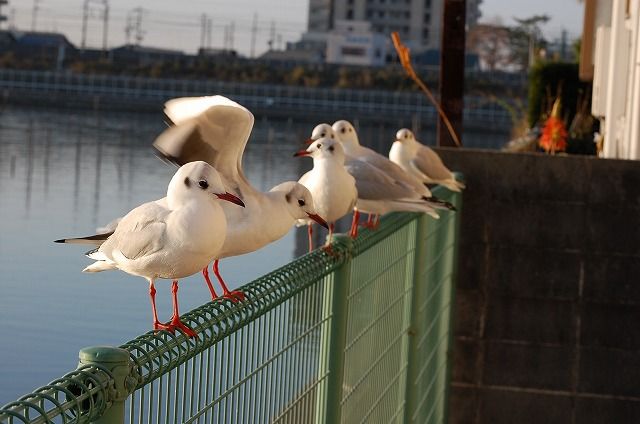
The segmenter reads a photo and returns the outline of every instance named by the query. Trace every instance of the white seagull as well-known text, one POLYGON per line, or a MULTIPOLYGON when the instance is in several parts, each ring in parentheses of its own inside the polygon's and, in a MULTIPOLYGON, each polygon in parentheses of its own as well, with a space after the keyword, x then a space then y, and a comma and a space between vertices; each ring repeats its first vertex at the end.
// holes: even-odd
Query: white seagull
MULTIPOLYGON (((240 197, 248 207, 243 209, 223 207, 227 222, 227 235, 223 245, 213 264, 213 269, 224 291, 224 296, 232 300, 243 299, 244 295, 240 291, 229 292, 218 270, 219 259, 248 253, 259 249, 285 235, 298 219, 311 219, 328 229, 327 223, 316 211, 311 193, 303 185, 293 181, 282 183, 265 193, 254 188, 245 177, 241 165, 243 153, 254 123, 254 118, 251 112, 239 104, 221 96, 209 96, 173 99, 165 103, 165 113, 174 125, 163 132, 154 142, 154 146, 163 157, 179 165, 194 160, 203 160, 215 167, 221 175, 225 186, 240 197)), ((208 267, 203 267, 203 274, 211 292, 212 299, 217 297, 208 275, 208 267)))
POLYGON ((370 164, 380 169, 396 181, 411 188, 414 192, 412 199, 417 200, 421 199, 427 202, 433 207, 439 209, 444 209, 455 210, 454 206, 448 202, 439 199, 433 196, 429 189, 419 179, 403 170, 401 167, 384 156, 367 147, 360 145, 357 133, 352 125, 347 120, 341 120, 334 123, 332 127, 336 136, 342 143, 346 153, 350 156, 354 157, 370 164))
MULTIPOLYGON (((416 199, 416 194, 412 187, 391 177, 383 171, 370 163, 347 155, 345 161, 345 169, 355 178, 358 197, 354 214, 357 222, 358 210, 373 215, 381 215, 393 211, 409 211, 426 213, 437 219, 439 216, 432 206, 422 198, 416 199)), ((308 143, 323 137, 340 141, 330 124, 323 123, 318 125, 314 128, 310 139, 308 143)), ((368 223, 371 224, 371 217, 368 223)))
POLYGON ((225 239, 227 224, 220 200, 244 206, 243 202, 234 195, 227 192, 217 171, 206 162, 198 161, 186 164, 177 170, 169 184, 166 198, 145 203, 132 210, 121 219, 113 232, 106 239, 98 240, 100 247, 87 253, 95 262, 85 268, 82 272, 96 272, 119 269, 129 274, 143 277, 148 281, 153 315, 154 330, 165 329, 172 331, 179 328, 192 338, 197 334, 180 321, 177 296, 178 288, 178 279, 186 277, 199 271, 218 255, 225 239), (173 316, 167 325, 159 322, 156 309, 154 281, 159 278, 172 280, 173 316))
POLYGON ((403 128, 396 132, 396 140, 393 144, 389 152, 389 159, 416 177, 426 184, 440 184, 455 192, 459 192, 466 187, 462 182, 456 180, 454 174, 446 167, 437 153, 429 147, 422 144, 416 140, 414 135, 409 129, 403 128))
MULTIPOLYGON (((248 208, 223 207, 227 223, 225 240, 217 255, 209 259, 214 260, 213 270, 223 290, 223 296, 233 301, 245 299, 242 292, 229 290, 219 272, 219 259, 248 253, 259 249, 285 235, 298 219, 310 218, 328 229, 326 221, 315 212, 312 195, 306 187, 294 181, 281 183, 266 193, 256 190, 245 177, 241 167, 242 155, 254 122, 253 115, 244 107, 222 96, 201 97, 172 99, 165 104, 165 113, 175 125, 164 131, 154 142, 154 146, 161 156, 178 165, 202 159, 216 168, 225 187, 240 196, 248 208)), ((57 242, 101 245, 112 232, 85 237, 62 239, 57 242)), ((213 300, 219 298, 209 278, 208 263, 202 266, 202 272, 213 300)), ((166 198, 156 201, 160 206, 166 205, 166 198)))
MULTIPOLYGON (((350 212, 355 206, 358 195, 354 177, 348 173, 344 166, 345 160, 344 150, 339 142, 330 138, 320 138, 312 143, 307 149, 296 152, 294 156, 309 156, 313 158, 313 169, 303 175, 298 182, 307 187, 312 194, 317 211, 322 216, 329 222, 329 237, 325 249, 331 252, 331 243, 335 222, 350 212)), ((303 220, 308 225, 309 245, 309 251, 313 250, 312 235, 312 222, 308 220, 303 220)), ((350 233, 351 237, 355 237, 357 233, 357 220, 353 220, 350 233)))

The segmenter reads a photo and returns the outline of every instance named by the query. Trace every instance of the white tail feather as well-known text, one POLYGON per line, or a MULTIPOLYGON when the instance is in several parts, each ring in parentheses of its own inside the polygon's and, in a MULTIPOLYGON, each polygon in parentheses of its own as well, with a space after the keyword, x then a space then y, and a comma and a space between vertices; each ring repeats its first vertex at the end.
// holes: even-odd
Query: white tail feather
POLYGON ((105 261, 98 261, 84 268, 82 272, 101 272, 103 271, 116 269, 116 268, 115 264, 109 263, 105 261))

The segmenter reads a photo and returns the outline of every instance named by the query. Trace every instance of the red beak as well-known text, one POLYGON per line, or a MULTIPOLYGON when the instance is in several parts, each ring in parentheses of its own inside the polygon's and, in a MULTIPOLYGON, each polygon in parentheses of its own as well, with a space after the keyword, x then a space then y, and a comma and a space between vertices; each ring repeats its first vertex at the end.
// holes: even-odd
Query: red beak
POLYGON ((216 196, 221 199, 231 202, 240 206, 245 207, 245 205, 243 201, 239 198, 231 193, 226 192, 224 193, 215 193, 216 196))
POLYGON ((329 229, 329 227, 327 223, 323 218, 316 214, 311 214, 307 213, 307 214, 309 217, 320 225, 327 229, 329 229))
POLYGON ((301 150, 293 154, 294 157, 309 156, 310 154, 311 153, 305 150, 301 150))
POLYGON ((310 138, 306 140, 305 143, 307 145, 308 145, 312 144, 315 140, 312 138, 310 138))

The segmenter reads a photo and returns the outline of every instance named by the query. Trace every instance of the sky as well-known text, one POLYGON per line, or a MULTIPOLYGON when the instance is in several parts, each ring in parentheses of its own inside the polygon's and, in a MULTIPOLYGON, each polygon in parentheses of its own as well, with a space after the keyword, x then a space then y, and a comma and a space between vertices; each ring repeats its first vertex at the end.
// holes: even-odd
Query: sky
MULTIPOLYGON (((92 47, 102 47, 102 17, 104 1, 109 2, 108 47, 120 46, 126 42, 125 29, 128 15, 136 8, 142 7, 143 45, 177 49, 194 53, 201 44, 201 23, 203 14, 210 18, 212 27, 210 46, 214 48, 231 47, 231 40, 224 35, 233 33, 233 48, 245 55, 251 56, 252 34, 254 16, 257 22, 254 51, 255 56, 266 51, 271 34, 275 34, 274 46, 284 48, 286 41, 296 41, 307 26, 308 0, 235 0, 231 1, 215 0, 89 0, 90 10, 87 28, 87 46, 92 47)), ((492 21, 499 17, 505 25, 513 24, 513 17, 527 17, 538 14, 547 14, 552 18, 542 29, 549 41, 559 37, 563 29, 567 29, 570 39, 579 37, 582 24, 583 4, 576 0, 483 0, 481 7, 482 17, 480 21, 492 21)), ((33 23, 33 5, 37 5, 35 24, 37 30, 61 32, 65 33, 71 42, 79 46, 81 42, 83 8, 84 0, 9 0, 9 6, 2 10, 18 29, 29 30, 33 23)))

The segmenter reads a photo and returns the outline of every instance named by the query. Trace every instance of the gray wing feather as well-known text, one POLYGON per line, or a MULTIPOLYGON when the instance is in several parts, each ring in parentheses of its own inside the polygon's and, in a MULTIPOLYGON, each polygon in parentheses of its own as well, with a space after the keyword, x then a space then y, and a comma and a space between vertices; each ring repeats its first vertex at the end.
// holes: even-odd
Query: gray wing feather
POLYGON ((386 173, 400 184, 406 185, 406 186, 414 191, 409 197, 415 197, 419 194, 428 194, 423 191, 428 190, 418 179, 405 171, 398 165, 387 158, 368 148, 366 148, 368 153, 364 158, 365 161, 377 167, 386 173))
POLYGON ((158 251, 163 247, 164 240, 166 236, 166 218, 169 213, 167 209, 160 206, 154 202, 149 202, 134 209, 121 220, 113 235, 106 240, 102 245, 99 250, 112 259, 112 252, 117 249, 126 257, 131 260, 140 258, 158 251))
POLYGON ((415 196, 415 193, 405 185, 395 180, 375 166, 367 162, 352 158, 348 158, 345 163, 345 167, 350 174, 355 178, 358 198, 369 200, 401 199, 415 196))
POLYGON ((413 160, 413 164, 424 174, 433 180, 445 180, 453 178, 451 171, 446 167, 436 152, 426 146, 422 146, 418 151, 415 158, 413 160))

